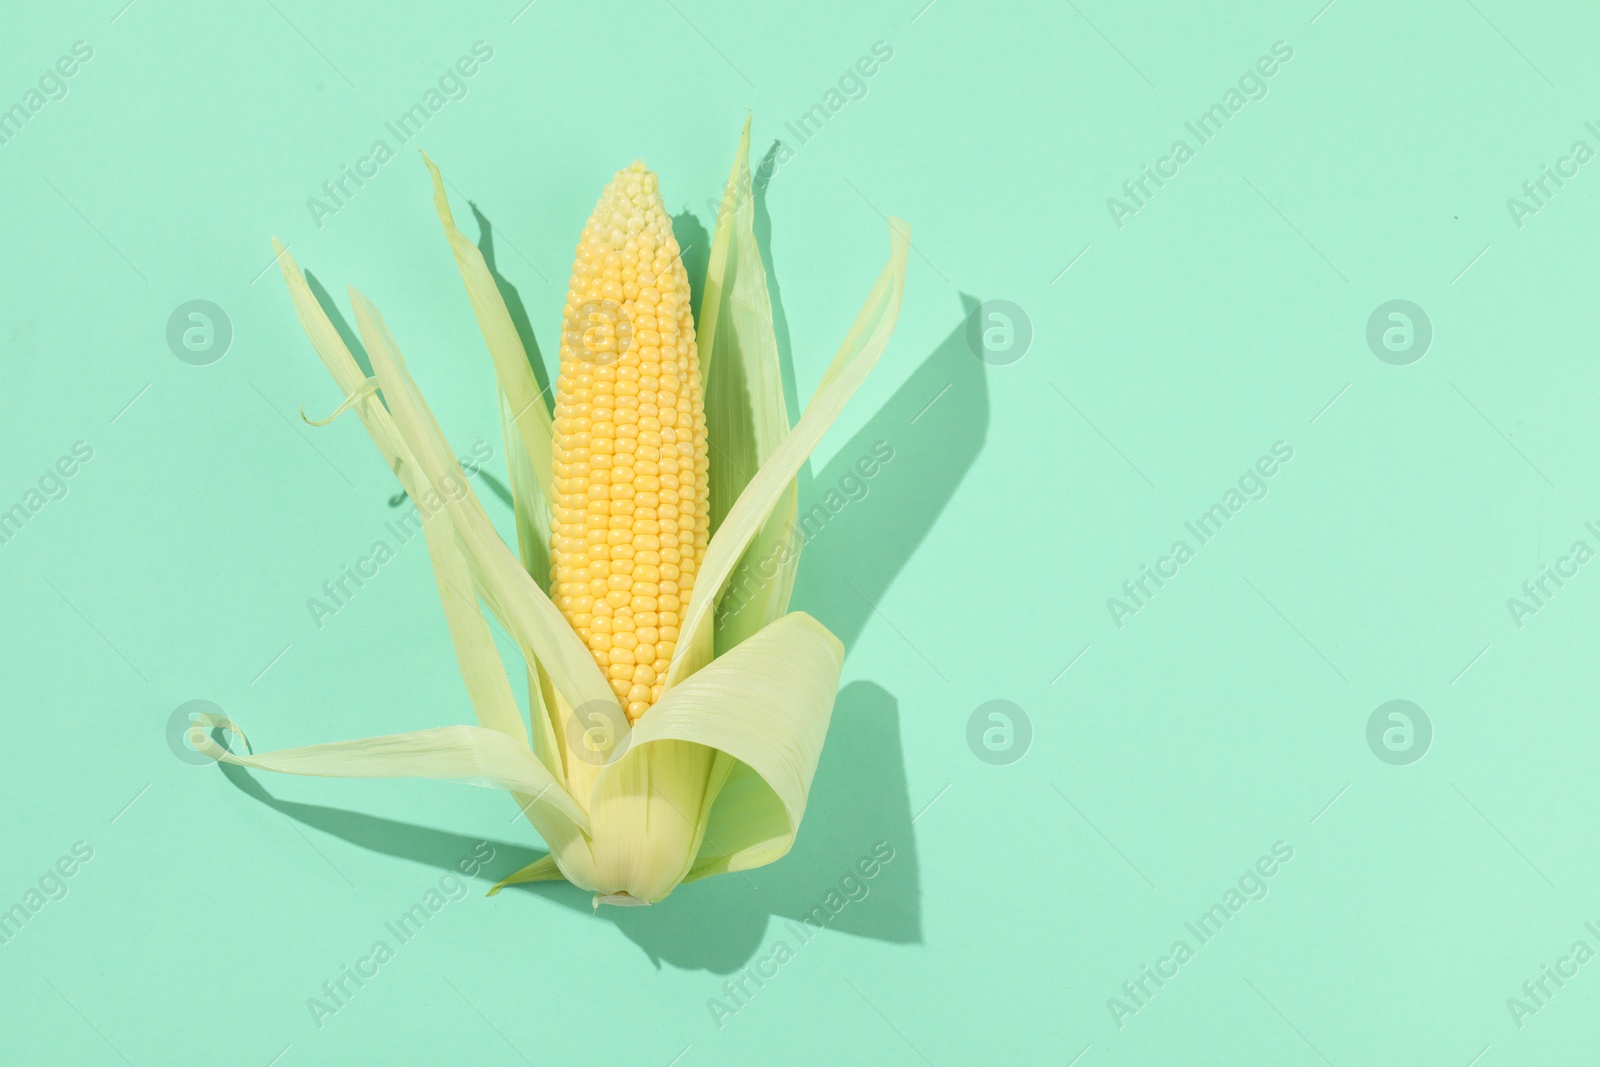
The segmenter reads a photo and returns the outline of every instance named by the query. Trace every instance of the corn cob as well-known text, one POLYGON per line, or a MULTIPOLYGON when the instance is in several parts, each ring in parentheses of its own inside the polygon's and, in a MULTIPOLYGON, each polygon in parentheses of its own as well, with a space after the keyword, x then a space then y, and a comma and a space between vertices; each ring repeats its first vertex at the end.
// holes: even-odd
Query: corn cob
POLYGON ((687 275, 653 174, 637 161, 611 179, 579 241, 563 319, 555 410, 552 590, 554 600, 594 656, 633 722, 662 696, 667 670, 709 534, 708 456, 701 381, 687 275))

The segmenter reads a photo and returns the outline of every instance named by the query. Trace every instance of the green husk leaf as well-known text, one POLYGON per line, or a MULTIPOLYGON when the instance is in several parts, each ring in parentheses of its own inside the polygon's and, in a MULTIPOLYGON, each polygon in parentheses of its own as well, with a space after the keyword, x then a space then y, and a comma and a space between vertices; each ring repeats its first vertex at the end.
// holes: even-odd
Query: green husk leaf
POLYGON ((503 390, 499 390, 503 434, 508 460, 508 483, 511 489, 514 518, 517 532, 519 556, 525 568, 542 590, 549 594, 551 527, 551 510, 526 452, 521 448, 510 403, 503 390))
POLYGON ((428 478, 443 490, 432 506, 444 505, 473 573, 478 594, 507 627, 529 664, 538 663, 548 672, 555 687, 574 707, 595 701, 616 705, 616 697, 585 645, 551 601, 498 536, 405 367, 404 358, 375 308, 358 291, 350 290, 358 326, 400 433, 428 478))
POLYGON ((719 795, 707 826, 703 845, 684 882, 689 882, 730 871, 755 869, 780 859, 789 851, 796 836, 796 828, 790 821, 787 811, 763 778, 747 764, 736 762, 719 795))
POLYGON ((903 293, 910 229, 902 219, 890 219, 891 256, 806 411, 799 422, 757 472, 710 541, 681 628, 681 636, 668 673, 668 685, 679 684, 712 659, 714 608, 738 563, 789 488, 794 477, 882 353, 895 326, 903 293))
MULTIPOLYGON (((707 432, 713 451, 710 467, 711 530, 715 533, 753 476, 790 432, 765 268, 754 232, 754 202, 749 165, 750 122, 747 118, 725 190, 713 238, 697 330, 705 393, 707 432)), ((738 562, 719 605, 714 626, 716 652, 732 648, 786 612, 800 555, 795 531, 798 491, 793 478, 738 562)))
POLYGON ((327 416, 321 419, 312 419, 306 415, 303 407, 300 413, 303 421, 312 426, 320 428, 328 425, 350 410, 367 396, 377 391, 379 382, 374 378, 367 378, 358 391, 348 396, 327 416))
POLYGON ((426 778, 499 788, 530 797, 526 810, 538 829, 553 815, 579 830, 588 830, 588 816, 525 745, 493 728, 459 725, 363 739, 307 746, 249 755, 232 754, 206 735, 197 747, 214 758, 242 767, 307 776, 358 778, 426 778))
POLYGON ((434 491, 433 485, 415 463, 389 412, 375 395, 373 380, 366 377, 311 291, 293 258, 275 242, 291 297, 309 339, 369 433, 422 515, 424 534, 459 667, 479 724, 527 743, 527 735, 493 637, 473 595, 470 572, 445 512, 426 503, 434 491))
POLYGON ((734 761, 709 813, 705 812, 702 839, 688 877, 757 867, 786 854, 801 823, 837 692, 844 651, 841 642, 811 616, 797 611, 784 616, 666 692, 634 728, 631 749, 601 777, 626 774, 627 764, 664 742, 689 743, 715 750, 734 761))
POLYGON ((536 664, 528 665, 528 681, 531 736, 533 750, 555 775, 567 783, 570 792, 574 792, 567 777, 565 744, 563 736, 558 730, 556 706, 557 697, 548 677, 536 664))
POLYGON ((552 853, 544 856, 501 880, 487 892, 488 897, 496 895, 506 886, 533 882, 562 880, 564 877, 552 853))
POLYGON ((652 743, 640 744, 639 726, 650 721, 671 694, 671 690, 634 725, 632 746, 619 758, 599 770, 587 800, 592 829, 590 848, 577 856, 579 867, 567 850, 551 847, 569 880, 604 895, 626 893, 637 900, 652 903, 665 897, 684 879, 700 849, 712 806, 732 761, 714 747, 665 735, 644 734, 652 743))
POLYGON ((480 250, 457 229, 449 206, 441 172, 424 152, 423 159, 432 176, 434 204, 494 364, 497 379, 511 407, 512 417, 546 505, 553 500, 553 424, 551 414, 534 376, 527 355, 502 296, 480 250))

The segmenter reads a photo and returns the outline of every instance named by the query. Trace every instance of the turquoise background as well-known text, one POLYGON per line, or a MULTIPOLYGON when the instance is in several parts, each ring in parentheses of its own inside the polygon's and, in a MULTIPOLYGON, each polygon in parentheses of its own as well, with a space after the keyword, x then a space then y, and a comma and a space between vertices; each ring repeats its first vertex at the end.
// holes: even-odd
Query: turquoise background
POLYGON ((635 1064, 1545 1064, 1592 1062, 1600 1027, 1600 964, 1589 962, 1518 1022, 1506 1001, 1600 928, 1594 649, 1600 582, 1586 565, 1518 626, 1506 602, 1600 525, 1593 260, 1600 175, 1591 161, 1520 221, 1506 203, 1600 124, 1592 6, 1471 1, 1146 4, 813 3, 800 10, 695 0, 590 4, 332 5, 286 0, 229 5, 111 0, 14 9, 0 38, 0 109, 19 102, 79 40, 94 54, 1 150, 0 510, 18 503, 81 440, 94 454, 0 551, 2 911, 80 843, 93 854, 0 950, 0 1062, 72 1064, 599 1063, 635 1064), (889 212, 914 226, 907 296, 891 348, 813 460, 806 492, 815 501, 879 440, 896 456, 808 547, 796 599, 847 641, 843 686, 802 836, 780 864, 684 888, 658 908, 600 913, 570 886, 481 893, 539 848, 505 795, 444 784, 226 774, 176 758, 166 725, 186 700, 217 702, 266 749, 470 721, 423 549, 409 544, 319 630, 305 602, 386 534, 397 486, 353 419, 313 430, 338 393, 302 335, 271 257, 274 233, 337 301, 355 283, 383 309, 456 450, 493 447, 478 492, 510 537, 492 370, 431 207, 419 146, 442 166, 469 237, 491 225, 494 261, 550 354, 576 235, 608 176, 638 156, 655 168, 686 241, 707 222, 748 108, 758 155, 782 137, 792 149, 759 204, 795 396, 809 397, 886 256, 889 212), (1294 457, 1119 628, 1107 605, 1279 441, 1294 457), (220 362, 191 366, 167 347, 168 316, 195 298, 223 308, 234 336, 220 362), (1432 346, 1408 366, 1379 360, 1365 338, 1375 308, 1412 300, 1432 322, 1432 346), (1382 761, 1366 740, 1373 709, 1398 698, 1424 709, 1432 744, 1409 765, 1382 761), (968 748, 968 718, 989 700, 1013 701, 1032 726, 1023 758, 995 766, 968 748), (790 926, 881 841, 895 851, 867 893, 802 945, 790 926), (1020 307, 1032 345, 1004 366, 975 359, 966 325, 979 301, 1020 307), (406 146, 385 129, 480 40, 494 55, 406 146), (1281 40, 1292 56, 1206 145, 1185 130, 1281 40), (785 130, 881 40, 894 54, 808 143, 785 130), (1293 853, 1206 945, 1186 930, 1280 842, 1293 853), (383 137, 397 155, 319 228, 306 202, 383 137), (395 955, 319 1028, 306 1002, 382 938, 395 955), (1195 154, 1119 228, 1107 203, 1181 137, 1195 154), (385 929, 465 861, 477 872, 411 941, 385 929), (794 954, 719 1026, 710 1003, 784 941, 794 954), (1194 955, 1139 1004, 1122 991, 1184 939, 1194 955))

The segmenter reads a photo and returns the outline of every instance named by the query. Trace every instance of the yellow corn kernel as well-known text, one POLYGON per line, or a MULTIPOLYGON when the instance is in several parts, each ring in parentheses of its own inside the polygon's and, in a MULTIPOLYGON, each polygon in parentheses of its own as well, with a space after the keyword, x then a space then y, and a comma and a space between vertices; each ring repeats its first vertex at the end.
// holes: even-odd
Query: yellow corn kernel
POLYGON ((688 280, 654 174, 637 161, 609 182, 579 241, 563 317, 555 408, 555 493, 552 544, 552 594, 570 623, 584 616, 586 642, 633 722, 661 698, 682 608, 686 605, 709 537, 708 453, 701 381, 688 280))

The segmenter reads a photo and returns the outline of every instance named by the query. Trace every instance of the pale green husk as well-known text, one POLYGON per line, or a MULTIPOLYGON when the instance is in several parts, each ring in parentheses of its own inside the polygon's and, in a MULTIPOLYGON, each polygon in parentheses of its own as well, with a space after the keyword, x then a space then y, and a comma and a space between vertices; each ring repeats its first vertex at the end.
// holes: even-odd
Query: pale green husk
POLYGON ((787 853, 800 826, 837 690, 844 649, 828 630, 805 613, 786 613, 800 547, 794 530, 797 472, 885 348, 898 315, 909 247, 905 223, 891 219, 891 256, 805 413, 791 431, 785 406, 765 274, 754 235, 747 121, 719 211, 697 331, 705 377, 714 532, 688 606, 664 693, 604 760, 582 758, 573 746, 598 713, 626 722, 605 677, 545 591, 552 484, 552 420, 508 311, 482 254, 455 227, 438 168, 428 161, 437 211, 497 372, 519 547, 515 555, 499 537, 414 382, 384 320, 365 297, 351 289, 354 316, 375 373, 366 378, 282 245, 278 254, 301 324, 345 397, 334 415, 353 409, 420 512, 451 639, 478 723, 248 755, 230 753, 196 729, 196 745, 231 764, 295 774, 352 777, 424 777, 507 789, 551 851, 500 884, 564 878, 595 893, 597 903, 653 903, 684 881, 767 864, 787 853), (524 725, 483 610, 496 616, 527 662, 531 705, 524 725))
MULTIPOLYGON (((747 119, 717 221, 697 327, 709 439, 714 442, 710 471, 712 525, 718 529, 756 471, 772 454, 790 430, 764 265, 753 234, 754 198, 748 159, 750 123, 747 119)), ((767 625, 786 610, 794 582, 800 547, 795 526, 799 486, 792 478, 734 570, 718 608, 715 630, 715 650, 724 652, 767 625)))

